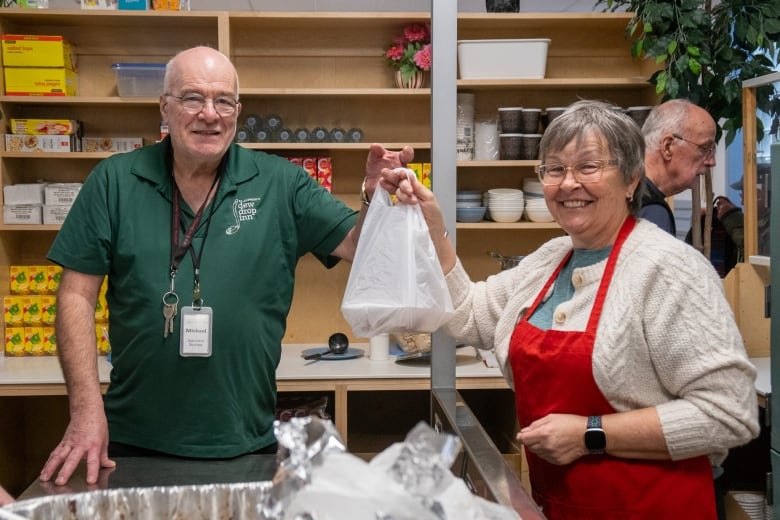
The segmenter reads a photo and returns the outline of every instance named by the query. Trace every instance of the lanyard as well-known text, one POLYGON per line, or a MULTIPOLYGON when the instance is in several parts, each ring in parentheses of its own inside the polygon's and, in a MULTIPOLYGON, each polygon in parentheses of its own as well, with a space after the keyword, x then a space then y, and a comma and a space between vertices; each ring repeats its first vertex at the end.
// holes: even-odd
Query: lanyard
POLYGON ((196 254, 192 245, 192 239, 202 217, 204 209, 209 200, 209 196, 219 182, 221 170, 215 177, 205 199, 198 210, 189 226, 185 227, 180 214, 180 192, 174 176, 172 174, 172 185, 173 189, 172 202, 171 236, 170 293, 174 295, 174 280, 181 260, 188 250, 192 259, 194 271, 193 306, 199 308, 204 303, 200 296, 199 269, 205 244, 213 214, 215 210, 216 200, 213 200, 208 217, 203 240, 200 251, 196 254), (179 243, 179 226, 184 232, 183 241, 179 243))

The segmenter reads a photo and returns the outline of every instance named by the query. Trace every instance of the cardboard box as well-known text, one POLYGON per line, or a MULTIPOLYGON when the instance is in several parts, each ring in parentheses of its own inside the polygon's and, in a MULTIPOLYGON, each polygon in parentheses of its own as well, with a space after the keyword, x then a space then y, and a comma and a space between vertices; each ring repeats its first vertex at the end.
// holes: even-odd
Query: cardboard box
POLYGON ((81 9, 117 9, 118 5, 117 0, 81 0, 81 9))
POLYGON ((328 157, 317 157, 317 179, 319 184, 325 188, 328 192, 332 192, 332 162, 331 157, 327 156, 328 157))
POLYGON ((44 334, 43 331, 43 327, 24 327, 24 349, 25 355, 36 356, 45 356, 43 338, 44 334))
POLYGON ((23 183, 17 184, 7 185, 3 187, 4 205, 34 204, 43 204, 44 200, 44 195, 45 183, 23 183))
POLYGON ((24 350, 25 338, 25 331, 24 327, 11 327, 5 326, 5 352, 7 356, 24 356, 25 354, 24 350))
POLYGON ((78 73, 62 67, 58 68, 10 67, 5 66, 4 70, 5 80, 5 94, 11 96, 76 96, 78 88, 78 73))
POLYGON ((315 180, 317 180, 317 157, 306 156, 302 158, 302 162, 301 166, 308 174, 311 177, 315 180))
POLYGON ((24 295, 32 293, 29 283, 29 275, 28 277, 29 266, 23 265, 11 265, 9 268, 10 294, 14 295, 24 295))
POLYGON ((41 135, 68 135, 73 134, 80 135, 81 129, 80 122, 76 120, 56 119, 15 119, 11 118, 9 127, 12 134, 41 135))
POLYGON ((24 317, 22 296, 11 295, 3 297, 4 305, 4 322, 6 326, 23 326, 24 317))
POLYGON ((143 146, 143 139, 132 137, 83 137, 81 140, 81 150, 85 152, 128 152, 143 146))
POLYGON ((42 327, 43 337, 43 350, 45 355, 53 356, 57 354, 57 348, 55 331, 54 327, 47 327, 42 327))
POLYGON ((3 7, 31 8, 38 9, 49 9, 49 4, 48 0, 4 0, 3 7))
POLYGON ((3 205, 3 220, 4 224, 23 224, 38 225, 42 224, 42 205, 3 205))
POLYGON ((48 279, 47 266, 45 265, 32 265, 28 267, 28 277, 31 294, 47 294, 48 292, 47 277, 48 279))
POLYGON ((48 206, 69 206, 73 204, 82 186, 82 183, 50 183, 45 185, 43 203, 48 206))
POLYGON ((24 326, 42 326, 41 304, 40 297, 36 296, 22 296, 23 312, 23 322, 24 326))
POLYGON ((56 315, 56 296, 52 295, 44 295, 39 297, 41 304, 41 321, 44 326, 54 326, 56 315))
POLYGON ((62 225, 64 222, 71 208, 71 205, 43 205, 43 224, 48 225, 62 225))
POLYGON ((27 135, 5 134, 5 152, 69 152, 77 150, 76 144, 79 138, 73 135, 27 135))
POLYGON ((123 10, 146 10, 150 9, 150 4, 149 0, 118 0, 118 9, 123 10))
POLYGON ((56 294, 60 282, 62 271, 62 267, 58 265, 47 265, 47 283, 48 293, 52 295, 56 294))
POLYGON ((109 339, 108 324, 103 323, 96 325, 96 332, 97 350, 99 355, 106 355, 111 352, 110 344, 109 339))
POLYGON ((2 34, 2 55, 4 67, 44 67, 63 68, 76 71, 76 55, 72 45, 61 36, 55 35, 36 35, 2 34))

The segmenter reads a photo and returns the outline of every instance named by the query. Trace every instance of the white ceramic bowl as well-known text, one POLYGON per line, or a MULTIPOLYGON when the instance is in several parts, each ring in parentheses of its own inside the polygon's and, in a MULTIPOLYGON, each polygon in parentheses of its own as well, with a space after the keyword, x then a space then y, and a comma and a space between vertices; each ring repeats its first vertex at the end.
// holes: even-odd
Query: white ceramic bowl
POLYGON ((523 210, 499 210, 491 208, 490 215, 492 220, 496 222, 505 223, 510 223, 517 222, 521 220, 523 215, 523 210))
POLYGON ((551 39, 539 38, 541 39, 501 39, 479 40, 461 40, 457 42, 459 77, 463 79, 484 79, 529 78, 540 79, 545 77, 548 47, 551 39))

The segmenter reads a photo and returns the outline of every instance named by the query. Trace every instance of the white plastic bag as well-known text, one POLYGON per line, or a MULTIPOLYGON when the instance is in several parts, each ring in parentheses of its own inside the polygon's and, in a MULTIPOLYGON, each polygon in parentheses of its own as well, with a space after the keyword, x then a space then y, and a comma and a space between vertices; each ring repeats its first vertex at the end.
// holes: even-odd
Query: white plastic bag
POLYGON ((391 332, 412 332, 427 333, 434 332, 454 314, 452 302, 422 211, 418 205, 392 204, 388 192, 379 186, 375 192, 365 219, 341 307, 343 315, 357 336, 368 337, 391 332))

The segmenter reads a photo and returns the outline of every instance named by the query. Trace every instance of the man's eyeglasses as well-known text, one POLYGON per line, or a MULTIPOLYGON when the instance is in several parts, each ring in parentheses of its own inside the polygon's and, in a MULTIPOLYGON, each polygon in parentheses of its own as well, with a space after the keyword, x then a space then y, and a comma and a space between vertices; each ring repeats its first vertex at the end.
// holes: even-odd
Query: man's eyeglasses
POLYGON ((165 95, 171 97, 181 104, 185 111, 192 114, 197 114, 204 110, 208 100, 211 100, 215 111, 221 116, 231 116, 236 112, 239 102, 229 97, 208 98, 198 94, 192 93, 179 96, 170 93, 165 95))
POLYGON ((571 170, 575 180, 579 183, 590 183, 599 181, 604 168, 612 166, 617 166, 618 160, 593 160, 580 162, 572 165, 552 164, 542 164, 535 167, 535 170, 540 180, 544 185, 551 186, 556 186, 561 184, 566 176, 566 171, 571 170))
POLYGON ((672 134, 673 138, 679 139, 687 143, 694 145, 700 149, 704 153, 704 158, 708 159, 714 157, 716 150, 716 144, 707 145, 703 145, 687 139, 677 134, 672 134))

